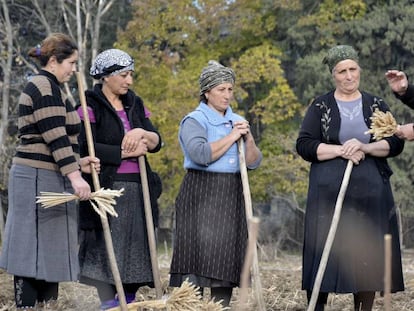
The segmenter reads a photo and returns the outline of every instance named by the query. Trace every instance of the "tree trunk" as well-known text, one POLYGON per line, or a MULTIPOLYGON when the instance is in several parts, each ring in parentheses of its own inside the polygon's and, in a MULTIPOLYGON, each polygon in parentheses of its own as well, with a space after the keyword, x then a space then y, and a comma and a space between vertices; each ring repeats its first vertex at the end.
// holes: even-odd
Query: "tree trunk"
MULTIPOLYGON (((5 130, 8 124, 9 114, 10 85, 11 77, 13 54, 13 36, 12 25, 10 20, 8 8, 6 0, 1 0, 2 4, 4 23, 4 30, 6 34, 6 49, 1 49, 6 52, 6 57, 1 59, 0 62, 3 73, 3 83, 1 88, 2 94, 2 98, 0 130, 0 143, 1 149, 0 156, 6 153, 5 140, 5 130)), ((4 230, 3 217, 3 207, 0 200, 1 215, 0 224, 0 238, 2 238, 4 230)), ((4 174, 2 178, 7 178, 8 174, 4 174)), ((3 179, 2 183, 6 183, 7 181, 3 179)))

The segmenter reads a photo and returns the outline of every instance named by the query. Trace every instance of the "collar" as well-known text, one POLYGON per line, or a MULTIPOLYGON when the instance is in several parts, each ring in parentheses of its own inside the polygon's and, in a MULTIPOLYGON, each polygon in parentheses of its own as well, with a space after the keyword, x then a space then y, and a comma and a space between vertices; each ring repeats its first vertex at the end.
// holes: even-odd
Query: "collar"
POLYGON ((39 71, 38 75, 46 76, 46 77, 54 82, 58 85, 60 86, 61 84, 57 79, 55 75, 54 75, 48 71, 42 69, 42 70, 39 71))

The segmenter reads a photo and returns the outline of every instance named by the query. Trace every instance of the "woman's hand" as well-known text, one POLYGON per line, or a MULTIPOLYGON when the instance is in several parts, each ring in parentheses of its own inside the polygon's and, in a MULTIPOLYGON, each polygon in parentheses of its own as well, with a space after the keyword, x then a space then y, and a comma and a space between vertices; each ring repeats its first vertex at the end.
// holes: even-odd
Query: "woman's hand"
POLYGON ((250 126, 248 121, 244 120, 242 121, 237 121, 233 123, 233 129, 231 133, 234 135, 235 135, 236 141, 241 137, 250 134, 250 126))
POLYGON ((398 124, 397 130, 395 133, 395 135, 401 139, 404 139, 410 141, 414 140, 414 124, 412 123, 407 123, 409 124, 399 125, 398 124))
POLYGON ((91 190, 90 186, 82 177, 80 171, 77 170, 68 174, 67 175, 71 183, 72 187, 74 191, 74 194, 78 196, 80 200, 89 200, 91 196, 91 190))
POLYGON ((365 159, 365 153, 360 150, 359 150, 350 155, 343 155, 343 158, 347 159, 352 161, 354 165, 358 165, 359 163, 365 159))
POLYGON ((93 164, 93 168, 99 175, 101 167, 100 161, 98 158, 89 156, 87 156, 82 158, 81 158, 79 162, 81 170, 84 173, 88 173, 90 174, 92 172, 91 168, 91 164, 93 164))
POLYGON ((354 153, 360 150, 365 153, 363 149, 364 145, 364 144, 359 141, 358 139, 352 138, 344 143, 342 146, 343 155, 349 157, 354 155, 354 153))
POLYGON ((143 155, 145 155, 148 151, 148 143, 147 139, 144 138, 139 141, 137 146, 136 147, 133 151, 127 152, 124 150, 122 150, 121 157, 124 158, 128 158, 137 157, 143 155))
POLYGON ((130 153, 135 152, 135 151, 139 144, 142 139, 144 139, 145 135, 145 130, 141 128, 134 128, 125 134, 121 143, 121 147, 124 153, 130 153))
POLYGON ((391 87, 392 91, 400 95, 400 96, 404 95, 408 87, 408 80, 406 75, 404 72, 396 70, 388 70, 385 74, 387 80, 390 87, 391 87))

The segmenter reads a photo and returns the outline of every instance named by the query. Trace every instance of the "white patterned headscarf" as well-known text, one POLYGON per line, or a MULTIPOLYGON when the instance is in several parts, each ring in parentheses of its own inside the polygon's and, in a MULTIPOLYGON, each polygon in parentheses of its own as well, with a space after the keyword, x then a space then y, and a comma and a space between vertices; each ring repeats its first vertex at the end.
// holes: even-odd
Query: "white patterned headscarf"
POLYGON ((117 49, 108 49, 98 54, 90 69, 90 75, 96 79, 100 79, 105 76, 114 75, 126 71, 134 71, 134 61, 132 57, 124 51, 117 49))
POLYGON ((235 75, 234 71, 230 68, 222 65, 216 61, 210 60, 205 68, 203 68, 202 72, 199 78, 200 90, 200 95, 202 95, 211 89, 220 84, 225 83, 230 83, 234 85, 235 81, 235 75))

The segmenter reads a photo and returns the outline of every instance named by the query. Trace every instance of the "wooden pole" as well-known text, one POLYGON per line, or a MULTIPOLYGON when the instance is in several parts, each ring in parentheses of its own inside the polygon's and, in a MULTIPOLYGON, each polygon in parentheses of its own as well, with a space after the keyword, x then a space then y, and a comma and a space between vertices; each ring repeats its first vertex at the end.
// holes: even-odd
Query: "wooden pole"
POLYGON ((252 217, 249 222, 249 240, 242 271, 241 275, 240 290, 239 306, 238 310, 248 310, 247 302, 249 281, 250 275, 250 271, 252 264, 254 256, 254 251, 256 247, 256 244, 259 226, 260 221, 258 217, 252 217))
MULTIPOLYGON (((102 213, 106 217, 100 216, 101 221, 103 230, 105 243, 111 270, 114 279, 117 292, 120 303, 121 311, 128 311, 125 295, 123 288, 122 283, 119 272, 113 247, 113 244, 108 220, 106 216, 105 210, 99 207, 102 213)), ((84 124, 88 149, 89 156, 95 157, 95 153, 92 134, 86 100, 80 71, 76 73, 79 91, 80 101, 84 117, 84 124)), ((95 191, 97 191, 101 188, 99 180, 98 175, 92 162, 91 164, 91 172, 95 191)))
POLYGON ((384 303, 385 311, 390 311, 391 309, 391 281, 392 273, 391 275, 392 251, 392 242, 391 235, 387 233, 384 237, 385 250, 384 254, 385 258, 384 265, 384 303))
MULTIPOLYGON (((248 225, 253 216, 253 212, 252 205, 251 196, 248 178, 247 169, 245 158, 244 147, 244 141, 242 136, 238 141, 238 149, 240 170, 242 182, 245 205, 246 221, 248 225)), ((260 274, 258 265, 257 248, 258 247, 254 247, 253 252, 252 272, 253 282, 255 288, 254 292, 256 297, 257 303, 257 311, 264 311, 266 310, 264 301, 262 293, 262 287, 260 278, 260 274)), ((249 239, 252 234, 253 233, 249 232, 249 239)))
POLYGON ((331 225, 328 234, 325 244, 321 259, 315 280, 310 301, 308 306, 307 311, 313 311, 315 308, 320 289, 330 252, 334 239, 338 225, 340 217, 343 202, 349 182, 349 181, 353 166, 353 162, 349 159, 347 165, 344 175, 336 203, 331 225))
POLYGON ((151 261, 154 284, 156 291, 156 298, 161 300, 162 294, 162 290, 160 276, 157 254, 155 234, 154 228, 152 211, 151 206, 149 189, 145 158, 143 155, 138 157, 140 171, 142 190, 143 192, 144 204, 147 232, 149 246, 151 261))

